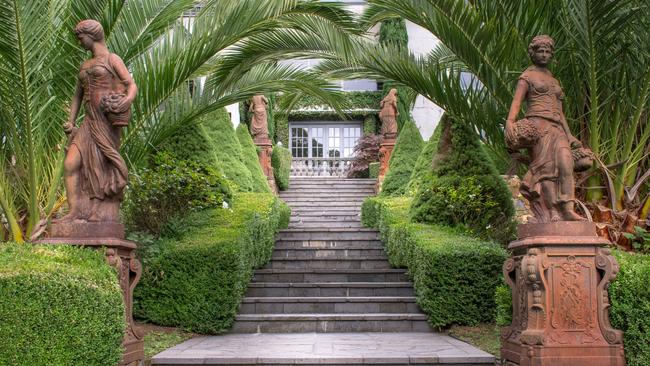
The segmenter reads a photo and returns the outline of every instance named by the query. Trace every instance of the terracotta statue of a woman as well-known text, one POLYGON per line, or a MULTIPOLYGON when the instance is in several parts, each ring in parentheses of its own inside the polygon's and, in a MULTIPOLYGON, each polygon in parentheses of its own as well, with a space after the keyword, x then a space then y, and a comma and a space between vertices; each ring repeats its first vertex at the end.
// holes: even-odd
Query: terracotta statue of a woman
POLYGON ((380 103, 380 108, 379 117, 382 123, 381 132, 384 137, 390 139, 395 138, 397 134, 397 118, 399 114, 397 107, 398 100, 397 89, 393 88, 389 92, 382 100, 380 103))
POLYGON ((267 109, 268 101, 266 97, 262 95, 256 95, 252 97, 249 109, 249 111, 253 113, 250 130, 252 136, 255 141, 267 140, 269 133, 268 128, 267 113, 267 109))
POLYGON ((519 78, 512 104, 507 118, 505 132, 507 145, 512 149, 527 148, 531 159, 528 171, 522 180, 521 193, 531 204, 531 208, 537 222, 566 221, 585 220, 574 211, 575 196, 574 163, 572 149, 581 149, 582 145, 571 133, 564 115, 562 102, 565 97, 559 83, 547 68, 554 54, 554 40, 548 36, 542 35, 534 38, 530 44, 528 51, 533 64, 524 71, 519 78), (524 102, 528 103, 525 118, 520 120, 515 120, 524 102))
POLYGON ((92 52, 92 57, 81 65, 78 77, 76 91, 71 103, 69 120, 64 126, 64 130, 70 137, 64 164, 65 185, 70 213, 58 221, 118 221, 119 206, 128 177, 127 165, 119 153, 121 128, 127 124, 130 117, 130 107, 136 96, 137 88, 129 72, 120 57, 109 52, 105 43, 103 27, 96 20, 84 20, 77 25, 74 31, 83 48, 92 52), (74 126, 82 103, 85 111, 85 117, 79 128, 74 126))

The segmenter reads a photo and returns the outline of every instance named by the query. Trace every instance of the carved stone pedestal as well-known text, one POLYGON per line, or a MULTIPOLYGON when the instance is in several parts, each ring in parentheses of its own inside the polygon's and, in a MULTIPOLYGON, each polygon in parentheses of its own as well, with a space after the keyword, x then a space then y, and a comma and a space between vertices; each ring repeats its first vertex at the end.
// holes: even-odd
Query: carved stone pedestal
POLYGON ((518 227, 518 240, 508 245, 514 255, 506 261, 503 268, 504 276, 512 290, 513 306, 513 322, 502 333, 501 357, 505 365, 537 366, 625 366, 622 332, 611 327, 608 312, 609 304, 607 288, 618 272, 618 265, 607 246, 609 242, 597 236, 595 224, 586 222, 555 222, 543 224, 525 224, 518 227))
POLYGON ((130 365, 144 360, 143 340, 141 335, 135 330, 132 313, 133 297, 133 291, 141 276, 142 267, 135 255, 136 244, 124 239, 124 228, 122 224, 115 222, 102 223, 88 222, 67 222, 65 223, 53 223, 50 232, 50 237, 38 241, 37 244, 71 245, 95 248, 97 249, 106 248, 106 259, 109 264, 117 269, 124 301, 126 321, 127 325, 123 341, 124 353, 120 365, 130 365))
POLYGON ((272 153, 273 149, 271 140, 267 137, 258 137, 254 139, 254 143, 259 147, 258 157, 262 169, 267 178, 267 182, 274 193, 278 193, 277 186, 274 177, 274 173, 271 161, 272 153))
POLYGON ((380 160, 380 164, 378 176, 377 183, 376 191, 379 192, 385 176, 387 172, 389 167, 389 163, 396 141, 396 134, 385 134, 380 145, 379 156, 380 160))

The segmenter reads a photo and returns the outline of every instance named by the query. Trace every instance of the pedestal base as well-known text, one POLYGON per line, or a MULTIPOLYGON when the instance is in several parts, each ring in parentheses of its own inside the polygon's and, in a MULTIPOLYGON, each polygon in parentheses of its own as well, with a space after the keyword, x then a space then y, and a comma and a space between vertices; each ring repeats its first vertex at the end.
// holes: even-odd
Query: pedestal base
POLYGON ((378 176, 377 181, 376 192, 379 192, 385 176, 388 170, 389 166, 390 159, 395 146, 396 140, 394 136, 384 136, 380 145, 379 155, 380 159, 380 164, 378 176))
MULTIPOLYGON (((118 277, 124 300, 126 322, 127 326, 122 344, 124 349, 124 353, 120 365, 127 365, 144 360, 144 352, 142 335, 136 332, 132 315, 133 291, 141 276, 142 268, 140 263, 135 256, 136 244, 122 238, 98 237, 51 237, 37 241, 36 244, 67 245, 71 245, 95 248, 106 248, 106 261, 118 270, 118 277)), ((91 229, 99 227, 101 223, 77 223, 63 225, 54 223, 52 232, 74 232, 91 233, 91 229)), ((108 225, 107 229, 116 227, 108 225)))
POLYGON ((612 328, 609 321, 609 304, 607 288, 618 272, 618 265, 607 246, 608 242, 596 236, 596 226, 591 222, 555 222, 546 224, 532 224, 520 225, 518 232, 519 240, 511 243, 509 249, 513 250, 513 256, 506 261, 503 268, 504 276, 512 290, 513 306, 513 322, 502 333, 501 357, 507 365, 532 366, 621 366, 625 365, 621 331, 612 328))
POLYGON ((259 152, 258 156, 260 165, 263 171, 267 178, 268 183, 273 192, 277 194, 278 190, 276 182, 275 183, 274 173, 271 161, 272 153, 273 150, 272 143, 268 137, 264 138, 257 138, 254 140, 255 144, 259 147, 259 152))

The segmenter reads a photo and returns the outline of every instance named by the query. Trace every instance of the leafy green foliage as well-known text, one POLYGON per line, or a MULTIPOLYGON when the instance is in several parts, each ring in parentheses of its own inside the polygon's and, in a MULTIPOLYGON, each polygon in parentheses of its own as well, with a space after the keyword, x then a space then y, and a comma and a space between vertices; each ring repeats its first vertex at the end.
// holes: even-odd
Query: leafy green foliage
POLYGON ((426 183, 419 187, 411 208, 411 214, 414 221, 464 227, 482 237, 492 238, 505 243, 512 239, 514 232, 514 224, 512 220, 514 209, 510 192, 502 178, 498 175, 494 166, 486 154, 476 134, 468 125, 451 120, 444 120, 437 153, 433 162, 433 173, 424 179, 426 183))
POLYGON ((382 22, 379 32, 379 42, 383 44, 392 44, 396 46, 404 48, 408 47, 408 33, 406 27, 406 21, 402 18, 390 18, 392 19, 387 19, 382 22))
POLYGON ((159 243, 158 254, 146 260, 142 278, 135 291, 134 312, 138 318, 162 325, 179 327, 200 333, 215 334, 226 331, 232 324, 242 297, 246 289, 254 268, 259 268, 270 260, 277 230, 288 226, 290 210, 283 202, 271 194, 255 193, 238 193, 233 200, 232 209, 218 209, 206 210, 188 215, 181 220, 185 230, 179 238, 164 238, 159 243))
POLYGON ((70 246, 38 246, 10 243, 0 244, 0 325, 0 336, 3 340, 0 349, 0 365, 71 365, 75 364, 112 366, 117 364, 122 356, 121 343, 125 327, 122 294, 115 271, 105 262, 104 252, 70 246))
POLYGON ((496 288, 495 296, 497 307, 496 322, 497 326, 507 326, 511 325, 512 321, 512 297, 511 290, 509 286, 505 284, 502 284, 496 288))
POLYGON ((151 168, 144 168, 132 175, 131 182, 124 205, 125 221, 132 230, 147 232, 156 235, 160 234, 162 229, 173 218, 179 215, 184 215, 188 212, 220 207, 231 200, 232 194, 231 183, 227 181, 219 171, 212 167, 199 164, 193 161, 177 159, 167 153, 163 152, 156 155, 151 168))
POLYGON ((638 226, 634 226, 635 233, 623 233, 624 236, 631 241, 634 249, 642 253, 650 254, 650 232, 643 228, 638 226))
POLYGON ((289 146, 289 124, 287 114, 281 113, 275 113, 275 140, 277 143, 281 143, 285 146, 289 146))
POLYGON ((406 189, 418 158, 421 153, 424 143, 419 130, 413 121, 409 120, 404 124, 396 142, 396 144, 390 159, 388 170, 381 188, 381 194, 391 196, 402 195, 406 193, 406 189))
POLYGON ((372 134, 376 134, 379 132, 378 125, 378 117, 374 115, 368 115, 364 118, 363 123, 363 131, 364 135, 372 134))
POLYGON ((370 162, 372 163, 368 164, 368 172, 369 178, 375 179, 378 178, 379 174, 380 167, 381 163, 379 162, 370 162))
POLYGON ((442 131, 443 121, 449 117, 445 114, 435 129, 433 134, 423 148, 420 154, 417 158, 414 168, 406 188, 406 193, 413 195, 416 193, 420 186, 426 183, 426 179, 425 178, 433 172, 433 159, 437 152, 439 139, 442 131))
MULTIPOLYGON (((192 161, 202 166, 216 168, 220 166, 220 163, 215 152, 215 147, 213 142, 202 123, 204 122, 201 118, 185 126, 159 146, 159 150, 164 151, 173 156, 181 160, 192 161)), ((156 159, 154 156, 150 156, 150 163, 156 159)))
POLYGON ((427 314, 431 325, 435 327, 443 327, 453 324, 473 325, 494 320, 496 305, 494 295, 496 287, 501 283, 500 276, 502 263, 507 259, 507 252, 498 245, 464 235, 456 230, 434 225, 410 223, 408 213, 411 199, 407 197, 374 197, 366 199, 362 207, 362 220, 365 225, 379 228, 381 238, 392 265, 407 268, 413 279, 418 303, 427 314))
POLYGON ((224 175, 235 183, 239 191, 247 192, 253 190, 253 181, 251 172, 244 163, 242 149, 228 114, 223 108, 207 115, 206 116, 201 126, 205 130, 213 145, 213 150, 217 157, 224 175))
POLYGON ((374 134, 364 134, 357 142, 354 149, 354 160, 352 161, 347 174, 348 178, 368 178, 370 165, 371 164, 379 161, 379 153, 381 141, 381 136, 374 134))
POLYGON ((281 146, 276 145, 273 149, 272 156, 272 166, 274 170, 274 176, 279 189, 280 190, 285 190, 289 188, 291 167, 292 158, 291 153, 288 149, 281 146))
POLYGON ((615 255, 620 265, 620 270, 616 278, 609 287, 609 293, 611 301, 610 316, 613 327, 622 330, 624 334, 625 353, 628 366, 642 366, 650 364, 650 288, 648 284, 650 280, 650 255, 633 254, 616 251, 615 255))
POLYGON ((271 192, 267 179, 260 165, 257 150, 257 148, 254 143, 246 125, 244 124, 239 124, 236 130, 237 137, 241 147, 243 162, 251 174, 252 182, 252 191, 257 192, 263 192, 267 193, 271 192))

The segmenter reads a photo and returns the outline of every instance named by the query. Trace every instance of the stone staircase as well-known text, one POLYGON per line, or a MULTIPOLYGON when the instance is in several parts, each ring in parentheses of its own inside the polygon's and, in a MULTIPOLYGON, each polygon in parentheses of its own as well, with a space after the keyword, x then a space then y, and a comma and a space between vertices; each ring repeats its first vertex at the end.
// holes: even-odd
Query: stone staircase
POLYGON ((292 178, 289 190, 280 195, 292 208, 290 227, 279 234, 271 262, 264 268, 256 271, 230 333, 218 336, 194 338, 156 355, 152 360, 153 365, 301 365, 305 366, 326 365, 450 365, 463 366, 494 365, 494 357, 465 343, 445 335, 433 332, 415 301, 413 289, 404 270, 390 268, 376 230, 362 228, 360 221, 361 203, 365 197, 374 194, 374 180, 315 178, 292 178))
POLYGON ((355 332, 430 332, 431 328, 416 303, 412 287, 402 269, 391 269, 376 230, 363 228, 360 219, 361 204, 367 196, 374 194, 374 180, 354 179, 294 178, 288 191, 281 193, 281 197, 293 209, 289 228, 279 234, 271 262, 263 269, 257 271, 242 304, 233 329, 235 333, 355 332))

